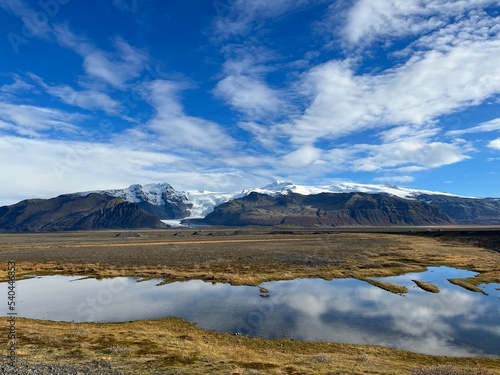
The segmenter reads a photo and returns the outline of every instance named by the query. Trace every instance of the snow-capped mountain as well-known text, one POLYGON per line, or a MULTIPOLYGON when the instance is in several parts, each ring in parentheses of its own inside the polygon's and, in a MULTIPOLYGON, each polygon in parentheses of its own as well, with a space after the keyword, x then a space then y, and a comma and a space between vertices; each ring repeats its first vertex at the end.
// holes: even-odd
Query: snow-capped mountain
POLYGON ((285 195, 290 192, 305 195, 310 195, 322 193, 345 193, 358 192, 374 194, 387 194, 403 198, 410 199, 422 194, 456 196, 448 193, 436 192, 425 190, 421 190, 402 188, 392 185, 360 184, 348 182, 344 182, 331 185, 319 186, 311 186, 297 185, 289 181, 278 180, 261 188, 248 189, 243 191, 243 195, 255 192, 274 196, 278 194, 285 195))
POLYGON ((184 218, 190 216, 192 205, 184 193, 176 191, 169 183, 159 183, 158 184, 132 185, 127 188, 121 189, 106 190, 78 193, 84 196, 95 193, 113 197, 120 198, 130 203, 136 203, 140 208, 153 215, 163 220, 184 218))
MULTIPOLYGON (((176 214, 170 215, 167 219, 199 218, 204 217, 213 211, 215 207, 231 200, 243 197, 253 192, 274 196, 279 195, 285 195, 291 192, 304 195, 312 195, 322 193, 342 193, 361 192, 374 194, 381 193, 408 199, 412 199, 419 195, 440 195, 455 196, 447 193, 441 193, 425 190, 419 190, 403 188, 391 185, 361 184, 346 182, 330 185, 316 186, 297 185, 289 181, 278 180, 261 188, 245 189, 239 192, 216 192, 201 190, 176 191, 169 183, 148 184, 142 185, 136 184, 124 189, 95 191, 99 193, 122 198, 128 202, 154 206, 173 206, 177 208, 176 214)), ((150 206, 147 212, 153 212, 150 206)), ((90 192, 80 194, 89 194, 90 192)))
POLYGON ((126 201, 133 203, 147 202, 153 205, 159 206, 164 205, 167 203, 176 203, 184 200, 187 204, 187 197, 181 192, 177 192, 169 183, 158 183, 156 184, 147 184, 143 185, 137 184, 132 185, 124 189, 120 189, 96 191, 96 192, 106 194, 111 196, 123 198, 126 201))
POLYGON ((242 192, 215 192, 200 190, 177 191, 169 183, 157 183, 159 184, 132 185, 127 188, 121 189, 105 190, 81 193, 85 195, 92 193, 99 193, 121 198, 128 202, 135 203, 148 203, 154 206, 163 206, 167 204, 183 204, 189 207, 189 218, 199 218, 205 216, 212 211, 214 207, 235 198, 243 196, 242 192))
POLYGON ((323 225, 330 226, 353 225, 424 225, 452 223, 472 225, 500 225, 500 198, 474 198, 424 190, 407 189, 389 185, 371 185, 346 182, 322 186, 305 186, 286 181, 276 181, 263 187, 243 190, 238 192, 178 191, 167 183, 140 185, 133 185, 127 188, 68 194, 48 199, 28 199, 13 205, 0 207, 0 231, 16 232, 137 228, 165 228, 165 223, 171 225, 181 225, 182 219, 193 218, 189 223, 196 225, 299 225, 308 226, 323 225), (319 193, 351 193, 347 194, 331 194, 319 197, 319 193))

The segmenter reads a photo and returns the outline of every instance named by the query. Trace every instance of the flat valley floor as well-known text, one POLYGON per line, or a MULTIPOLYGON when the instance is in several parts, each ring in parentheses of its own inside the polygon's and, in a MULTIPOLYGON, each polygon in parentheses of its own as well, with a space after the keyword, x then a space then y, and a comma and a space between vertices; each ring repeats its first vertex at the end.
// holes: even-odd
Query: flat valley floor
MULTIPOLYGON (((461 281, 461 286, 471 290, 486 282, 500 282, 500 227, 435 227, 429 228, 350 228, 333 229, 263 228, 212 228, 124 231, 0 234, 0 280, 7 280, 7 262, 16 262, 17 279, 34 275, 78 275, 94 277, 134 276, 146 279, 162 279, 168 282, 196 279, 240 285, 258 285, 264 281, 300 278, 363 278, 371 276, 387 276, 424 270, 429 266, 449 266, 479 272, 478 276, 461 281)), ((345 344, 300 342, 287 339, 271 340, 238 336, 199 329, 192 324, 175 318, 157 320, 107 324, 71 323, 18 319, 16 327, 18 336, 17 353, 20 363, 39 363, 41 367, 53 364, 89 368, 88 373, 110 373, 114 371, 129 374, 415 374, 422 369, 460 374, 500 374, 500 359, 434 357, 379 347, 345 344), (439 370, 434 366, 452 366, 439 370)), ((7 342, 8 324, 6 319, 0 327, 1 343, 7 342)), ((0 351, 3 362, 8 351, 5 343, 0 351)))

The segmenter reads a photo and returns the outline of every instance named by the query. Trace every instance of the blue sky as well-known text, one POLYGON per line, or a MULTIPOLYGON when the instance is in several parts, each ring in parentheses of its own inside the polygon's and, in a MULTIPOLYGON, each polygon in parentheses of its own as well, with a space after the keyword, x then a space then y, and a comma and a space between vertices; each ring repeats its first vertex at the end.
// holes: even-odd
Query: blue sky
POLYGON ((124 187, 134 183, 168 182, 178 189, 229 191, 265 185, 275 179, 287 179, 299 184, 330 184, 340 181, 389 184, 468 195, 500 197, 500 2, 489 0, 186 0, 180 1, 98 0, 0 0, 0 204, 9 204, 30 197, 48 197, 68 192, 124 187))

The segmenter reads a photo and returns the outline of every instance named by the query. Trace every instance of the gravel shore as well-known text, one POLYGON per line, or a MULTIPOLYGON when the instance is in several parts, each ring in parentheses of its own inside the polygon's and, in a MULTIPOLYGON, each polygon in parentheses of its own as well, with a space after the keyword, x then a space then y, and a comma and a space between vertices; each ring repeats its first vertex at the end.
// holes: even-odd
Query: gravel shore
POLYGON ((109 363, 94 361, 83 366, 64 365, 56 364, 51 364, 32 362, 17 358, 14 366, 8 363, 8 359, 2 356, 0 359, 0 374, 4 375, 127 375, 127 373, 114 371, 109 363))

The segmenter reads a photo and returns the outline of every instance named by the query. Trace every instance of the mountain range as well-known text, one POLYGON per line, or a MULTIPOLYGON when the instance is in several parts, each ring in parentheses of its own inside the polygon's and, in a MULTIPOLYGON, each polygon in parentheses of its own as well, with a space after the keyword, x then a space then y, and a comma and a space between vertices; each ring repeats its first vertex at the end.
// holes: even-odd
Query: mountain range
POLYGON ((177 191, 168 183, 141 185, 133 185, 124 189, 105 190, 67 194, 49 199, 28 199, 12 205, 0 207, 0 231, 25 232, 42 231, 151 228, 167 228, 168 224, 178 224, 182 221, 193 224, 237 226, 250 225, 348 226, 371 225, 381 226, 394 225, 500 224, 500 199, 465 197, 445 193, 410 189, 389 185, 375 185, 344 183, 325 186, 304 186, 285 181, 277 181, 261 188, 247 189, 239 192, 177 191))
POLYGON ((279 194, 274 196, 255 192, 251 192, 247 196, 227 202, 217 207, 200 222, 209 225, 226 225, 230 223, 241 226, 248 225, 289 225, 309 227, 316 226, 376 226, 399 225, 422 225, 455 224, 454 220, 438 207, 421 202, 383 194, 353 193, 322 193, 311 195, 304 195, 291 192, 284 195, 279 194))

